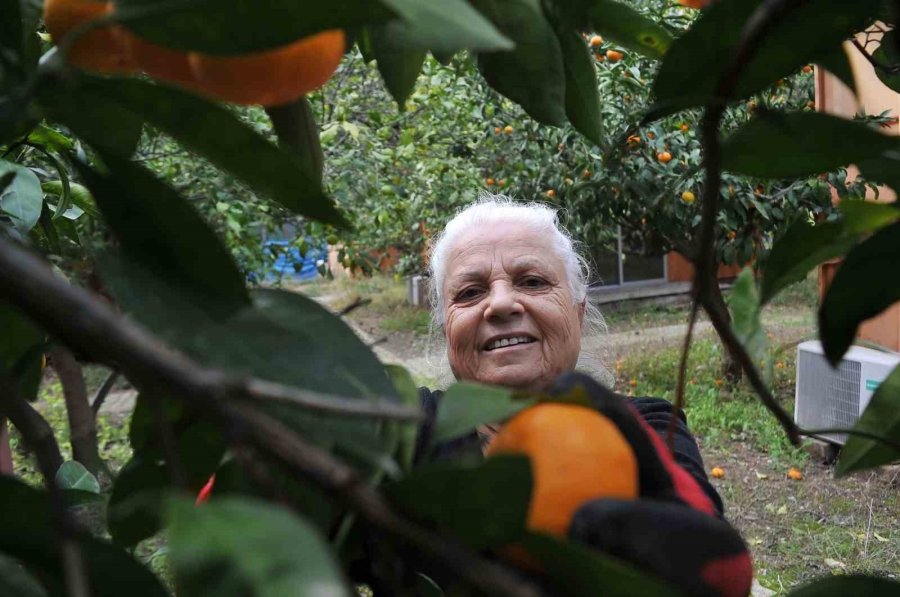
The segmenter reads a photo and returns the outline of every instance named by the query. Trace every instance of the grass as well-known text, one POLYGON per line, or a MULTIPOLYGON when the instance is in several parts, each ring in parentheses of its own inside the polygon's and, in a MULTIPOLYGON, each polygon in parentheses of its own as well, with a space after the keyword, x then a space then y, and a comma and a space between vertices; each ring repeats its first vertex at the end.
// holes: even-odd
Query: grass
MULTIPOLYGON (((794 462, 807 459, 805 453, 792 447, 780 427, 749 386, 743 383, 731 387, 722 377, 722 349, 717 339, 702 336, 693 343, 688 363, 685 396, 685 409, 692 431, 712 443, 725 439, 748 442, 758 449, 783 462, 794 462)), ((681 348, 676 346, 648 353, 637 353, 616 363, 616 375, 620 391, 637 396, 658 396, 674 402, 681 348)), ((792 412, 795 369, 793 360, 782 353, 776 353, 772 390, 788 412, 792 412)))

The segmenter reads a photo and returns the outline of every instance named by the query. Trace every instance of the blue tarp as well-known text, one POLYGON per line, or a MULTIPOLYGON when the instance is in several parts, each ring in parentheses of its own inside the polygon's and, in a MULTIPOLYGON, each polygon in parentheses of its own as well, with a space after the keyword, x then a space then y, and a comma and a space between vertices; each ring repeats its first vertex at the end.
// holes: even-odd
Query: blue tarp
POLYGON ((327 260, 327 244, 316 247, 310 243, 305 256, 301 256, 298 248, 294 242, 286 240, 271 239, 264 242, 263 247, 265 251, 271 251, 273 246, 278 247, 278 257, 265 278, 270 279, 287 278, 301 280, 313 279, 318 275, 317 264, 319 260, 327 260))

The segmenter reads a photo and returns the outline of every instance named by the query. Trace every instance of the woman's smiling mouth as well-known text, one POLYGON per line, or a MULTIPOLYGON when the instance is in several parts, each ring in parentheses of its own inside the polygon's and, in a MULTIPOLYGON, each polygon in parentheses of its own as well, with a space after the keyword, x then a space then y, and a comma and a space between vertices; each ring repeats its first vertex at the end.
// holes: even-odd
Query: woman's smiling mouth
POLYGON ((492 351, 501 348, 503 348, 525 344, 529 344, 535 342, 536 340, 529 336, 514 336, 516 337, 501 338, 489 342, 485 348, 486 351, 492 351))

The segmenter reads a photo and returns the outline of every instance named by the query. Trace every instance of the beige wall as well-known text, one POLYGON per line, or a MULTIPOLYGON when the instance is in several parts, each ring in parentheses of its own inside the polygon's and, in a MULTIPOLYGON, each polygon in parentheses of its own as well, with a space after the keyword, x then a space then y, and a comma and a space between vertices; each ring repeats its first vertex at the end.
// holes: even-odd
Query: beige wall
MULTIPOLYGON (((884 85, 876 75, 873 67, 851 42, 845 42, 845 48, 853 71, 858 97, 834 76, 820 68, 816 67, 816 110, 850 118, 862 108, 870 116, 888 110, 895 119, 900 113, 900 95, 884 85)), ((893 350, 900 351, 900 302, 875 317, 863 323, 859 331, 859 340, 875 343, 893 350)), ((820 293, 824 290, 836 270, 836 262, 820 266, 820 293)), ((880 201, 896 201, 896 193, 888 187, 881 187, 878 197, 880 201)), ((883 132, 890 134, 900 134, 900 128, 895 120, 892 126, 883 132)), ((852 165, 848 170, 849 177, 855 177, 858 172, 852 165)), ((896 269, 884 275, 895 277, 900 275, 900 271, 896 269)), ((865 34, 857 36, 859 43, 865 43, 865 34)), ((871 43, 868 48, 869 53, 873 52, 877 45, 871 43)))

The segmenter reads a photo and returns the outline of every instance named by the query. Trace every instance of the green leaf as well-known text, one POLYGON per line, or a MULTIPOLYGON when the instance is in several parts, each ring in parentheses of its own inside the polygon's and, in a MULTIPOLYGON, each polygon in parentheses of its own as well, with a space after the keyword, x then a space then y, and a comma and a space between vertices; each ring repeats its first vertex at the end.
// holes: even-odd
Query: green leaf
POLYGON ((590 18, 593 29, 608 39, 625 48, 639 52, 650 58, 658 59, 664 56, 673 42, 673 37, 663 26, 638 12, 627 4, 611 0, 590 0, 591 7, 590 18))
POLYGON ((811 112, 784 113, 761 110, 756 116, 725 140, 722 145, 722 168, 731 172, 766 178, 797 177, 832 170, 859 160, 875 157, 884 152, 900 147, 898 137, 880 134, 864 124, 821 113, 811 112))
POLYGON ((265 111, 270 118, 277 136, 282 147, 292 151, 300 158, 307 172, 312 173, 317 185, 321 186, 324 158, 318 130, 308 97, 304 96, 294 102, 286 105, 264 107, 265 111))
POLYGON ((760 320, 761 302, 754 277, 753 270, 749 267, 745 267, 737 278, 729 298, 729 305, 732 317, 732 326, 736 335, 754 361, 765 369, 769 369, 769 361, 767 349, 767 337, 760 320))
POLYGON ((837 364, 855 337, 858 326, 861 322, 878 314, 900 299, 900 284, 895 277, 889 277, 885 283, 875 283, 896 270, 900 257, 900 221, 880 230, 849 252, 834 278, 824 298, 818 314, 819 332, 826 356, 833 366, 837 364))
POLYGON ((589 49, 576 31, 559 31, 558 35, 565 63, 565 105, 567 118, 581 134, 598 146, 602 144, 603 136, 599 95, 594 64, 589 49))
POLYGON ((440 50, 475 49, 506 49, 511 43, 463 0, 445 0, 439 3, 414 0, 338 0, 325 4, 297 3, 269 0, 233 0, 225 4, 212 0, 191 0, 175 3, 158 0, 120 0, 116 3, 118 19, 141 36, 170 47, 214 54, 234 55, 274 48, 324 30, 339 28, 348 29, 381 23, 399 17, 416 31, 422 46, 440 50))
POLYGON ((0 301, 0 328, 3 332, 0 336, 0 373, 11 373, 18 381, 18 390, 27 401, 35 401, 42 374, 42 348, 45 340, 44 336, 22 312, 7 303, 0 301))
POLYGON ((73 141, 61 133, 44 124, 39 124, 28 134, 28 141, 31 143, 42 145, 58 151, 70 150, 74 149, 75 145, 73 141))
POLYGON ((857 165, 865 179, 869 181, 888 185, 896 191, 900 191, 900 151, 887 151, 874 158, 858 161, 857 165))
POLYGON ((597 588, 602 587, 604 596, 615 597, 650 596, 669 597, 680 594, 672 588, 646 574, 579 544, 539 533, 529 533, 518 542, 530 553, 535 556, 546 573, 552 586, 562 593, 572 597, 591 597, 597 595, 597 588))
POLYGON ((262 195, 270 197, 293 212, 328 223, 342 225, 344 220, 333 203, 323 195, 314 175, 300 157, 291 151, 280 150, 248 126, 242 123, 226 108, 175 88, 135 79, 113 79, 80 75, 65 83, 46 84, 39 90, 41 101, 54 116, 94 146, 122 154, 107 143, 107 138, 119 125, 120 121, 145 121, 170 135, 189 149, 207 158, 212 164, 233 175, 262 195))
MULTIPOLYGON (((900 366, 898 366, 881 382, 854 428, 900 443, 900 366)), ((857 471, 872 468, 893 462, 900 458, 900 453, 889 446, 871 439, 850 435, 840 454, 840 458, 836 468, 836 475, 841 476, 857 471)))
MULTIPOLYGON (((829 53, 844 40, 869 25, 882 0, 861 0, 851 3, 841 0, 820 0, 816 2, 799 3, 790 11, 780 16, 753 57, 742 72, 737 84, 734 99, 747 97, 829 53)), ((750 17, 761 5, 758 0, 732 0, 715 3, 705 10, 688 31, 673 43, 654 82, 653 89, 658 104, 651 110, 650 118, 658 118, 685 108, 703 105, 710 101, 719 79, 737 48, 744 27, 750 17)))
POLYGON ((503 420, 536 403, 536 399, 516 397, 510 390, 470 383, 455 383, 449 387, 439 404, 433 442, 438 443, 467 434, 480 425, 503 420))
MULTIPOLYGON (((900 64, 900 49, 898 49, 898 37, 900 33, 895 29, 884 34, 878 47, 872 54, 872 59, 877 63, 885 67, 891 67, 900 64)), ((894 91, 900 93, 900 74, 886 72, 886 68, 875 67, 875 72, 879 79, 888 87, 894 91)))
POLYGON ((83 180, 91 190, 109 226, 117 235, 122 250, 130 260, 162 275, 171 284, 177 284, 184 291, 206 300, 210 309, 222 316, 250 303, 242 276, 228 251, 194 209, 174 191, 137 164, 103 151, 98 151, 109 170, 105 175, 77 161, 76 165, 83 180))
MULTIPOLYGON (((417 387, 409 371, 399 365, 386 365, 385 367, 398 394, 402 400, 403 404, 414 410, 421 410, 421 403, 417 387)), ((399 434, 398 459, 400 465, 405 472, 412 469, 419 429, 415 424, 397 424, 401 426, 399 434)))
POLYGON ((380 73, 388 90, 397 103, 400 110, 404 110, 406 100, 412 91, 422 67, 426 54, 425 50, 412 47, 408 42, 407 27, 396 20, 382 25, 369 28, 369 37, 373 54, 380 73))
POLYGON ((110 535, 117 544, 128 547, 136 545, 140 541, 157 533, 162 526, 161 504, 169 480, 162 465, 134 456, 121 470, 116 479, 107 509, 107 524, 110 535))
MULTIPOLYGON (((54 529, 52 525, 51 506, 46 492, 32 488, 13 478, 4 476, 0 480, 0 551, 18 559, 41 578, 51 595, 66 595, 63 571, 54 529)), ((82 551, 92 597, 121 597, 123 587, 128 587, 129 597, 168 597, 168 592, 154 575, 123 550, 86 534, 78 533, 76 537, 82 551)))
POLYGON ((491 457, 473 467, 444 463, 428 465, 417 470, 399 482, 386 485, 384 490, 391 501, 424 522, 454 536, 475 549, 487 549, 501 546, 516 539, 524 532, 532 490, 531 462, 524 455, 504 456, 491 457))
POLYGON ((420 0, 383 0, 384 4, 401 16, 406 25, 406 38, 411 47, 433 50, 439 53, 447 53, 465 49, 476 51, 511 50, 515 45, 475 8, 464 0, 444 0, 440 2, 432 2, 420 0))
POLYGON ((183 499, 170 503, 168 521, 169 557, 180 591, 193 596, 233 594, 256 595, 262 597, 300 596, 317 594, 349 597, 352 593, 344 580, 327 543, 314 527, 285 509, 270 502, 235 498, 224 498, 198 508, 183 499))
POLYGON ((829 51, 820 56, 817 62, 822 67, 835 76, 856 95, 856 85, 852 70, 846 50, 843 44, 838 44, 829 51))
POLYGON ((395 15, 386 2, 367 0, 337 0, 327 3, 301 3, 272 0, 231 0, 225 3, 214 0, 186 0, 179 2, 168 2, 164 0, 116 0, 116 19, 136 33, 159 44, 178 49, 223 55, 236 55, 274 48, 321 31, 339 28, 349 28, 391 18, 395 15))
POLYGON ((543 14, 539 0, 473 0, 473 5, 496 25, 501 32, 516 43, 514 51, 484 52, 478 54, 478 67, 484 77, 492 88, 521 106, 533 118, 541 123, 559 126, 565 122, 565 75, 561 49, 552 27, 543 14))
POLYGON ((885 597, 889 595, 900 593, 900 583, 888 579, 859 575, 837 575, 817 580, 790 592, 788 597, 885 597))
POLYGON ((80 463, 76 461, 66 461, 58 470, 56 474, 55 481, 59 488, 65 490, 75 490, 84 491, 96 494, 100 494, 100 486, 97 478, 80 463))
MULTIPOLYGON (((70 182, 70 195, 73 204, 93 218, 99 218, 101 215, 95 204, 94 200, 87 188, 78 183, 70 182)), ((60 195, 62 191, 62 181, 59 180, 43 181, 41 187, 44 193, 52 195, 60 195)))
POLYGON ((861 236, 900 220, 900 210, 890 205, 863 201, 845 201, 840 205, 845 218, 837 222, 830 222, 814 225, 803 219, 794 222, 775 243, 763 265, 763 276, 760 291, 760 300, 763 305, 771 300, 780 290, 793 283, 802 280, 812 268, 827 260, 843 255, 860 240, 861 236))
POLYGON ((0 177, 12 173, 16 174, 4 189, 0 190, 0 215, 5 215, 9 217, 15 230, 25 236, 37 223, 40 216, 43 204, 43 196, 39 179, 31 170, 23 166, 4 160, 0 160, 0 177))
POLYGON ((0 553, 0 595, 12 597, 49 597, 43 586, 30 574, 25 570, 19 562, 0 553))

